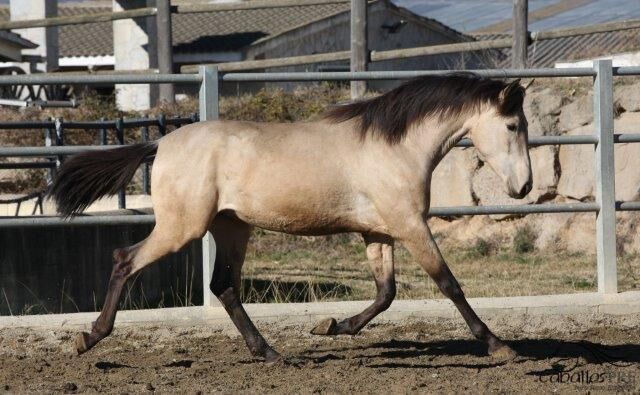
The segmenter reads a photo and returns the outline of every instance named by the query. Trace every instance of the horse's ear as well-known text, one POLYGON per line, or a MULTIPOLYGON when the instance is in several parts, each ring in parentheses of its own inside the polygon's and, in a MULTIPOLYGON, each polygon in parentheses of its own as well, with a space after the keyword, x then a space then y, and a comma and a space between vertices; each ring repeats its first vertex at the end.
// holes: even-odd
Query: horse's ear
POLYGON ((499 96, 499 102, 500 112, 503 114, 510 114, 515 112, 518 108, 522 106, 524 99, 525 88, 520 85, 520 79, 516 79, 508 84, 500 91, 499 96))

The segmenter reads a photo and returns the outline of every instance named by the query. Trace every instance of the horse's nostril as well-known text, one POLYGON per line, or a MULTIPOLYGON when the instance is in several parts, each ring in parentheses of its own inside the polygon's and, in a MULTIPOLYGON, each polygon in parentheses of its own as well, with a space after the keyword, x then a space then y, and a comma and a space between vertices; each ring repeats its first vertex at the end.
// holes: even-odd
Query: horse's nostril
POLYGON ((532 187, 532 181, 530 180, 525 184, 524 184, 519 193, 519 197, 520 196, 524 197, 525 196, 531 191, 532 187))

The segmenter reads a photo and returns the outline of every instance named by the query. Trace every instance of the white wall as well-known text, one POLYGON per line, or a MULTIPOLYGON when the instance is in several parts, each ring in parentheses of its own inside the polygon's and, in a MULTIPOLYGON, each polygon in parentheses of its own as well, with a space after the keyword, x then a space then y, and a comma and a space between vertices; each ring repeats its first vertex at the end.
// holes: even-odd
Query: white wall
MULTIPOLYGON (((42 56, 45 60, 45 62, 37 66, 39 71, 50 71, 55 70, 58 66, 58 57, 59 53, 58 38, 58 27, 44 28, 15 29, 14 32, 19 34, 24 38, 38 44, 38 48, 22 50, 24 55, 35 55, 42 56)), ((57 15, 58 0, 10 0, 10 16, 11 20, 18 20, 41 19, 48 17, 53 17, 57 15)), ((28 71, 29 65, 26 64, 22 66, 28 71)))
POLYGON ((614 67, 640 66, 640 52, 629 52, 627 53, 623 53, 587 59, 568 62, 555 62, 555 68, 587 67, 592 67, 594 60, 603 60, 607 59, 611 59, 614 67))
MULTIPOLYGON (((147 26, 148 19, 144 18, 113 20, 113 35, 115 66, 115 70, 141 70, 150 68, 150 58, 148 50, 150 43, 147 26)), ((116 102, 119 109, 126 111, 144 110, 149 108, 151 104, 151 90, 149 85, 116 85, 116 102)), ((114 12, 146 7, 146 0, 113 0, 112 6, 114 12)))

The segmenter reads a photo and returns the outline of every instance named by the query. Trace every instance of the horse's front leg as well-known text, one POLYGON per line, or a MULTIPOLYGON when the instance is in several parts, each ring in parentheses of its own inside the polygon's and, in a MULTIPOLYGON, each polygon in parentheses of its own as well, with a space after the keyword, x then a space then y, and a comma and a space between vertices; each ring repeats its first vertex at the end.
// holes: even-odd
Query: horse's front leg
POLYGON ((372 305, 368 307, 361 313, 346 319, 338 323, 333 317, 322 321, 311 331, 312 334, 321 335, 338 335, 342 334, 355 335, 369 322, 379 314, 389 308, 396 294, 396 288, 394 272, 394 262, 393 258, 394 239, 387 235, 375 234, 362 234, 366 245, 366 255, 372 270, 376 285, 377 291, 376 297, 372 305))
POLYGON ((494 334, 489 329, 479 317, 468 303, 460 286, 444 260, 427 224, 421 219, 414 221, 408 221, 414 223, 413 229, 404 229, 402 237, 398 238, 436 283, 443 294, 449 298, 460 312, 475 337, 487 343, 489 354, 500 359, 511 359, 516 356, 515 352, 494 334))

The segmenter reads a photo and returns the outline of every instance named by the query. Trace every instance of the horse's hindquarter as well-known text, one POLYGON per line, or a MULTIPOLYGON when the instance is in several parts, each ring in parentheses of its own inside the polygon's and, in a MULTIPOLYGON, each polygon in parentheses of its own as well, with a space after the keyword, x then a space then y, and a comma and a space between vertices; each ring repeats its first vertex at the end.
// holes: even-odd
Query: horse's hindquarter
POLYGON ((353 184, 353 170, 357 165, 356 139, 350 131, 325 123, 270 124, 235 123, 225 125, 227 137, 225 147, 218 162, 219 210, 232 210, 242 220, 265 229, 300 234, 326 234, 347 231, 368 231, 379 225, 379 219, 372 204, 353 184))

